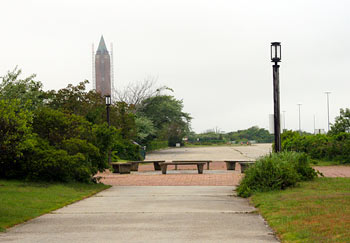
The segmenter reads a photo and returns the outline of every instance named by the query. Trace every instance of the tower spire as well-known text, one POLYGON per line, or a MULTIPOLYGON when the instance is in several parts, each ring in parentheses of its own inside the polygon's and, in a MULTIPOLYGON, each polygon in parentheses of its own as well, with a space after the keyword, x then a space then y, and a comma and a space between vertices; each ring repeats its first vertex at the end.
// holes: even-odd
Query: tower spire
POLYGON ((106 47, 106 45, 104 39, 102 34, 97 51, 98 54, 103 54, 108 53, 108 51, 106 47))

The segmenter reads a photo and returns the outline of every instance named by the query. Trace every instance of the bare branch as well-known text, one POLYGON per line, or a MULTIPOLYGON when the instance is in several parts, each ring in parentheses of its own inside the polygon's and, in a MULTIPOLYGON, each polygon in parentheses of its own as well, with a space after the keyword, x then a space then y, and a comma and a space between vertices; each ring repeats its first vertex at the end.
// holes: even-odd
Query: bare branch
POLYGON ((154 96, 161 95, 162 91, 168 90, 173 92, 174 91, 170 88, 165 86, 161 86, 157 87, 156 85, 157 81, 157 77, 149 76, 142 81, 140 82, 132 82, 127 85, 124 89, 113 90, 113 93, 116 100, 119 101, 134 105, 136 107, 141 104, 142 101, 146 99, 154 96))

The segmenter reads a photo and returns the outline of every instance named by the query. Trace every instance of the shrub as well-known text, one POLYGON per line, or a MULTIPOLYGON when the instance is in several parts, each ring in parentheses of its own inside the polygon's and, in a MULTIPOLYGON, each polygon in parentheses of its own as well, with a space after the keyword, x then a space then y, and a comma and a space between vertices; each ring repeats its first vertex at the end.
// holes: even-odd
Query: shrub
POLYGON ((94 137, 93 144, 100 149, 101 153, 105 154, 104 160, 107 160, 108 151, 111 151, 112 159, 115 160, 121 159, 126 160, 141 160, 140 150, 140 146, 133 143, 132 141, 122 138, 121 131, 112 126, 110 128, 106 123, 101 125, 95 125, 93 128, 94 137))
POLYGON ((58 110, 54 110, 50 108, 43 107, 43 108, 36 110, 34 114, 33 127, 33 131, 38 134, 41 138, 46 139, 50 145, 55 146, 61 144, 63 140, 73 138, 78 138, 85 139, 90 136, 89 131, 91 130, 92 124, 85 120, 84 117, 65 113, 58 110))
POLYGON ((87 182, 91 180, 92 173, 91 168, 88 164, 86 158, 82 153, 78 153, 73 155, 69 155, 67 151, 61 149, 57 149, 49 145, 46 141, 39 139, 39 141, 31 150, 27 151, 26 156, 22 163, 23 173, 26 179, 36 180, 53 181, 61 181, 65 182, 70 181, 78 181, 87 182))
POLYGON ((139 145, 135 144, 130 141, 126 140, 119 140, 115 142, 112 149, 120 159, 127 160, 131 160, 138 161, 143 159, 140 152, 141 147, 139 145))
POLYGON ((245 175, 237 189, 238 195, 242 197, 249 197, 252 193, 257 192, 276 190, 284 189, 288 187, 295 186, 297 182, 305 180, 311 180, 317 176, 317 172, 311 167, 310 167, 308 158, 306 154, 293 152, 284 152, 280 153, 275 153, 261 158, 252 166, 246 170, 245 175))
POLYGON ((312 159, 322 159, 339 161, 341 163, 350 163, 350 133, 340 132, 342 133, 325 135, 324 134, 312 135, 301 135, 297 132, 287 131, 282 134, 282 150, 287 151, 304 152, 308 154, 312 159))
POLYGON ((330 149, 330 153, 329 151, 330 156, 328 157, 332 157, 336 160, 341 162, 339 163, 350 163, 350 134, 348 133, 343 132, 333 136, 333 141, 332 145, 333 145, 330 149))
POLYGON ((29 140, 32 136, 31 131, 31 127, 32 115, 30 112, 20 109, 20 105, 19 101, 15 100, 0 100, 0 177, 10 177, 15 176, 15 172, 19 165, 20 161, 23 157, 23 152, 30 144, 29 140))
POLYGON ((61 181, 66 182, 70 181, 91 182, 97 171, 101 171, 107 168, 108 164, 100 159, 99 149, 84 140, 74 139, 67 140, 62 143, 60 148, 49 145, 48 141, 37 136, 34 136, 30 139, 28 139, 28 146, 23 152, 21 159, 13 163, 11 167, 7 168, 7 174, 3 177, 7 178, 28 179, 32 180, 55 181, 61 181))

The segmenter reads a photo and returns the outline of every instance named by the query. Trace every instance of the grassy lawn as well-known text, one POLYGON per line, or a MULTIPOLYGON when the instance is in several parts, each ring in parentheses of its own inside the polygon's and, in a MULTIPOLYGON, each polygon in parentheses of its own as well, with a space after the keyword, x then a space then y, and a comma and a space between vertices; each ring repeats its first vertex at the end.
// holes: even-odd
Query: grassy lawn
POLYGON ((294 188, 281 191, 258 193, 251 198, 252 202, 274 230, 283 242, 350 242, 350 178, 319 178, 314 181, 301 183, 299 187, 294 188))
POLYGON ((44 214, 92 195, 109 187, 109 186, 101 184, 61 183, 38 183, 10 180, 0 180, 0 231, 3 231, 7 228, 44 214))

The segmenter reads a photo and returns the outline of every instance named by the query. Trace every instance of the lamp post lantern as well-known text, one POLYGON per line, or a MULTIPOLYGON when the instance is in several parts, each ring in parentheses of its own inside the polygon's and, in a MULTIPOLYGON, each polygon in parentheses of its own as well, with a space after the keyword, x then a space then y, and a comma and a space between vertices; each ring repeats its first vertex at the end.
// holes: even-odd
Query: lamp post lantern
POLYGON ((281 150, 281 138, 280 117, 280 99, 279 78, 279 67, 278 63, 281 62, 281 43, 279 42, 272 42, 271 45, 271 61, 274 63, 273 68, 273 89, 274 111, 274 135, 275 149, 274 147, 275 152, 280 152, 281 150))

